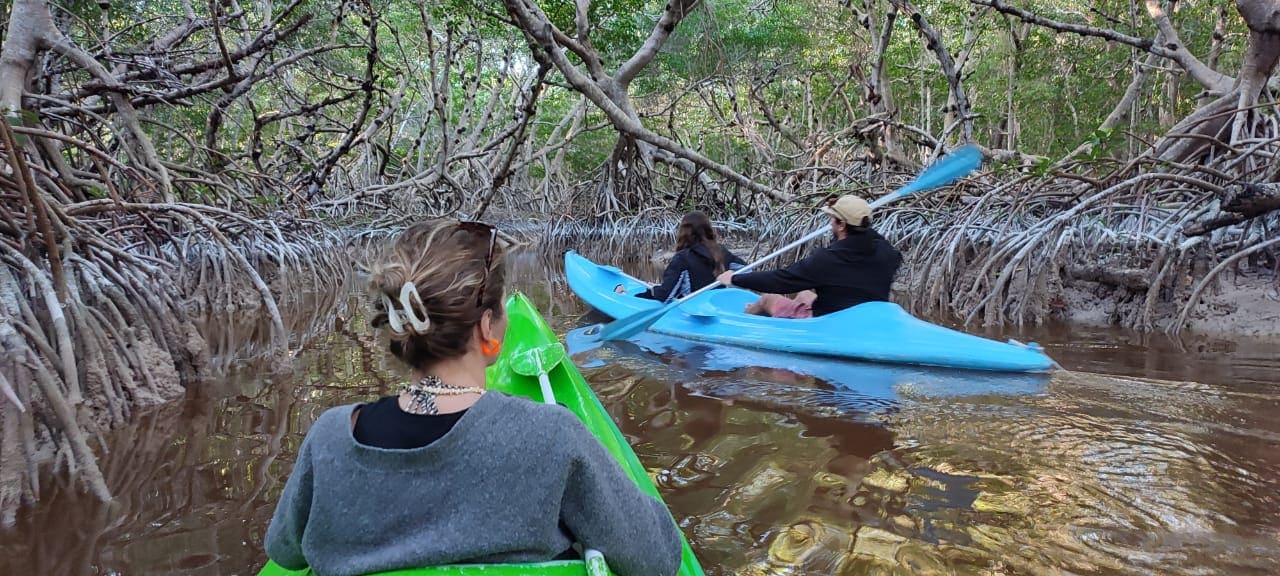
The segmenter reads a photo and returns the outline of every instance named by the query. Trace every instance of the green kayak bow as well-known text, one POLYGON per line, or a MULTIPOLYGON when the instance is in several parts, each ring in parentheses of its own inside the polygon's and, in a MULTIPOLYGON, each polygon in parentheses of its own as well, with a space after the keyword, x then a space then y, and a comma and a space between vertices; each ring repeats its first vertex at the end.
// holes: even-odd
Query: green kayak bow
MULTIPOLYGON (((642 491, 656 497, 660 496, 647 471, 576 367, 566 360, 565 350, 554 333, 527 297, 518 292, 511 295, 506 302, 509 323, 502 352, 496 363, 488 369, 487 388, 537 401, 548 401, 561 404, 574 413, 608 450, 642 491)), ((370 576, 596 576, 607 571, 589 551, 587 561, 576 560, 518 564, 475 564, 414 568, 382 572, 370 576)), ((682 558, 679 576, 703 576, 703 571, 685 538, 681 534, 682 558)), ((269 561, 258 576, 312 576, 310 569, 288 570, 269 561)))

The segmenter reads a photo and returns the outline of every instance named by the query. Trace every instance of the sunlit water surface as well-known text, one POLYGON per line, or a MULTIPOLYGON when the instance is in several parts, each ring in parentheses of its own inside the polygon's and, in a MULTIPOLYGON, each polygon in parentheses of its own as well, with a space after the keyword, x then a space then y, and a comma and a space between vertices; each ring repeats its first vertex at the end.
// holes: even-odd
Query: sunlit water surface
MULTIPOLYGON (((664 496, 709 574, 1280 574, 1280 363, 1274 343, 1194 343, 1185 348, 1157 338, 1147 341, 1118 331, 1058 328, 987 334, 1038 341, 1070 371, 1043 378, 866 365, 755 353, 654 337, 578 351, 574 358, 659 485, 664 496)), ((292 308, 309 312, 290 325, 321 334, 303 341, 292 362, 243 361, 183 400, 153 410, 104 438, 101 462, 116 500, 103 505, 46 476, 46 500, 23 513, 16 528, 0 533, 0 574, 253 574, 265 559, 261 545, 265 527, 305 432, 325 408, 393 393, 403 373, 383 352, 385 345, 363 327, 358 303, 317 315, 334 303, 331 296, 319 305, 300 302, 292 308)), ((514 260, 513 286, 529 293, 560 333, 598 321, 567 289, 555 262, 528 256, 514 260)), ((244 334, 262 332, 252 323, 237 327, 244 334)))

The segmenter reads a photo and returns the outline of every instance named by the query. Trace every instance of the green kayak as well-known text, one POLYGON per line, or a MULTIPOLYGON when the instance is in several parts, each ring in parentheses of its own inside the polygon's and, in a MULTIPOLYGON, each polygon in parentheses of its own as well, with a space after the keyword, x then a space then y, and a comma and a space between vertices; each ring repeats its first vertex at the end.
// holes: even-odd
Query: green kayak
MULTIPOLYGON (((543 387, 549 387, 555 401, 569 408, 615 457, 641 490, 656 497, 660 497, 648 473, 583 377, 564 353, 557 337, 527 297, 517 291, 506 300, 509 325, 501 356, 488 372, 488 388, 540 401, 544 400, 543 387), (546 379, 538 378, 539 367, 546 368, 546 379)), ((598 573, 594 569, 589 572, 586 561, 576 560, 521 564, 475 564, 406 569, 379 573, 373 576, 583 576, 598 573)), ((679 576, 702 576, 703 572, 686 539, 682 536, 682 561, 679 576)), ((314 574, 309 570, 288 570, 269 561, 258 576, 305 576, 314 574)))

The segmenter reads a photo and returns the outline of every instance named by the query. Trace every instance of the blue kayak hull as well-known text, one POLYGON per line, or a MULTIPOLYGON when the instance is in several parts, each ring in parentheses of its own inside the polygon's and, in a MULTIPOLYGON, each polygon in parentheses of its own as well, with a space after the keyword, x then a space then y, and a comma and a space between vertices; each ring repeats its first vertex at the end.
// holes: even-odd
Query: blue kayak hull
MULTIPOLYGON (((754 293, 736 287, 707 291, 664 315, 649 330, 688 339, 805 354, 846 358, 870 361, 996 371, 1025 372, 1048 371, 1054 362, 1036 346, 1000 342, 956 331, 915 318, 897 305, 889 302, 871 302, 812 319, 778 319, 744 313, 744 307, 759 297, 754 293)), ((630 296, 645 289, 645 284, 614 267, 599 265, 572 251, 565 253, 566 276, 571 289, 587 304, 612 318, 622 318, 661 306, 659 302, 630 296), (618 294, 613 289, 620 283, 628 294, 618 294)))
POLYGON ((700 342, 681 337, 645 331, 621 342, 602 342, 593 333, 599 327, 584 327, 568 331, 563 340, 579 368, 594 368, 629 358, 661 365, 669 381, 704 383, 741 370, 739 377, 729 379, 790 385, 813 378, 831 385, 830 400, 846 406, 861 402, 866 413, 890 408, 905 400, 918 401, 951 400, 964 397, 1032 395, 1044 393, 1053 376, 1043 372, 1000 372, 874 362, 799 354, 759 348, 748 348, 719 343, 700 342))

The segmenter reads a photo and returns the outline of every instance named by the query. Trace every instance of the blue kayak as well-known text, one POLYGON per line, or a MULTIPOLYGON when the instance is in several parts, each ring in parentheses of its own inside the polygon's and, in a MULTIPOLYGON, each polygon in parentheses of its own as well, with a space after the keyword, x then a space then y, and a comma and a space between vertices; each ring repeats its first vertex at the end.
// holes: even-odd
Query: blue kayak
POLYGON ((599 327, 585 327, 567 331, 563 340, 579 368, 593 368, 630 359, 660 364, 667 373, 665 380, 705 384, 721 375, 744 371, 741 376, 765 383, 792 384, 807 377, 819 380, 833 388, 827 396, 835 402, 846 405, 861 402, 865 411, 872 412, 895 406, 904 400, 919 401, 952 400, 961 397, 1031 395, 1044 393, 1051 379, 1051 374, 1040 372, 997 372, 873 362, 798 354, 757 348, 747 348, 719 343, 698 342, 684 338, 651 332, 642 332, 621 342, 602 342, 593 334, 599 327))
MULTIPOLYGON (((759 297, 753 292, 731 287, 706 292, 681 305, 655 322, 648 330, 695 340, 796 353, 881 362, 1011 372, 1038 372, 1050 370, 1054 363, 1036 344, 1004 343, 956 331, 915 318, 897 305, 889 302, 869 302, 844 310, 812 319, 778 319, 747 314, 744 307, 759 297)), ((620 318, 661 306, 660 302, 631 296, 644 290, 644 283, 612 266, 599 265, 573 251, 565 253, 566 276, 570 287, 583 301, 608 316, 620 318), (628 294, 618 294, 613 289, 620 283, 628 294)))

